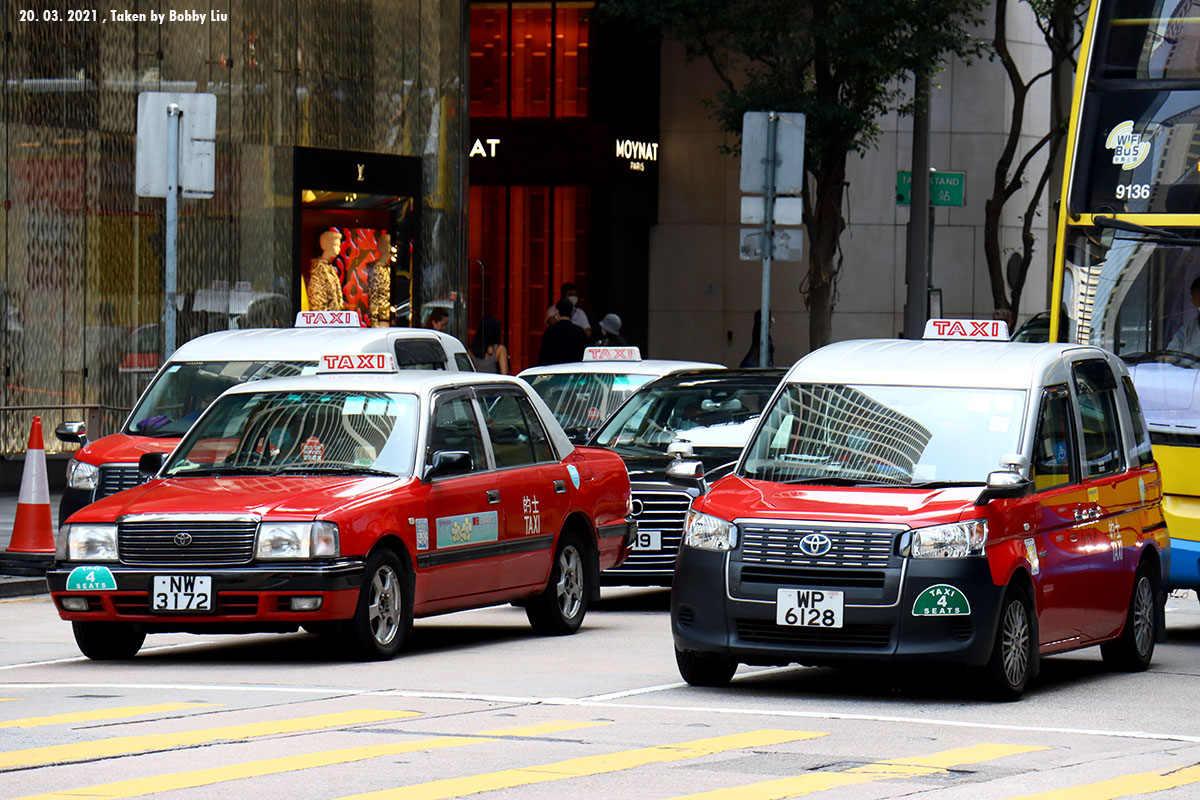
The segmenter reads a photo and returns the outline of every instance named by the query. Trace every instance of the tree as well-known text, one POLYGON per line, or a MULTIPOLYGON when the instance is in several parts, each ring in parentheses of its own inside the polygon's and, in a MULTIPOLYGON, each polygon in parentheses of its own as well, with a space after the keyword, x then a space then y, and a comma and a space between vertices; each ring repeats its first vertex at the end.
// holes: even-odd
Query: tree
POLYGON ((1049 67, 1026 79, 1009 48, 1007 20, 1011 0, 994 0, 995 24, 991 48, 1004 70, 1013 96, 1013 105, 1004 147, 996 163, 991 194, 985 203, 984 249, 996 315, 1014 323, 1028 270, 1032 262, 1036 241, 1033 228, 1043 196, 1060 161, 1069 117, 1069 99, 1061 90, 1074 73, 1074 61, 1089 3, 1085 0, 1021 0, 1031 7, 1050 54, 1049 67), (1011 296, 1006 283, 1007 264, 1002 261, 1001 227, 1006 206, 1030 179, 1029 173, 1038 154, 1044 154, 1045 160, 1040 172, 1032 177, 1034 184, 1021 215, 1021 245, 1015 252, 1011 296), (1050 81, 1050 128, 1022 153, 1021 143, 1026 115, 1037 83, 1050 81))
POLYGON ((724 131, 738 135, 745 111, 803 112, 806 116, 805 164, 808 184, 802 203, 809 247, 809 271, 800 288, 810 313, 810 347, 829 343, 840 260, 840 236, 847 224, 842 212, 848 154, 872 149, 879 133, 878 119, 888 111, 911 112, 912 99, 902 82, 919 71, 934 75, 949 53, 968 58, 979 53, 983 44, 968 34, 987 0, 607 0, 596 7, 599 15, 682 41, 689 58, 703 58, 712 65, 724 86, 712 105, 724 131))

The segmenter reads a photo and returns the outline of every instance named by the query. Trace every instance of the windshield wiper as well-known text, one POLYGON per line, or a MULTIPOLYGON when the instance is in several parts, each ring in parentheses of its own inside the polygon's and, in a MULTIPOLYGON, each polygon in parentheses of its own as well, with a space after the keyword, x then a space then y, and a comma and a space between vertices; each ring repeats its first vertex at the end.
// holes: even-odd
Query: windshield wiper
POLYGON ((257 466, 226 466, 197 469, 181 470, 170 473, 165 477, 190 477, 220 475, 262 475, 273 474, 273 469, 257 466))
POLYGON ((1159 243, 1195 246, 1200 246, 1200 239, 1188 238, 1168 229, 1146 226, 1101 215, 1093 216, 1093 223, 1097 227, 1142 234, 1159 243))
POLYGON ((340 474, 364 474, 397 477, 395 473, 366 466, 334 465, 291 465, 280 468, 275 474, 282 474, 292 472, 340 474))
POLYGON ((784 482, 790 485, 804 484, 811 485, 859 486, 872 485, 892 485, 885 482, 865 480, 860 478, 838 477, 807 477, 784 482))
POLYGON ((927 481, 923 482, 914 482, 910 484, 899 484, 904 488, 919 488, 924 489, 945 488, 961 486, 981 486, 986 484, 982 481, 927 481))

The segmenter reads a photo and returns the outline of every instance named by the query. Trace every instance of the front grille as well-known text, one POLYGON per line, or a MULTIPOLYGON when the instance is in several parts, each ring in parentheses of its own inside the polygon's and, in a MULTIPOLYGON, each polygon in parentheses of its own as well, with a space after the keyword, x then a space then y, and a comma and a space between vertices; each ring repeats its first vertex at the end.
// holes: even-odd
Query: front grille
POLYGON ((817 628, 779 625, 770 620, 758 619, 736 619, 737 636, 742 642, 760 644, 789 645, 798 647, 863 648, 887 648, 891 639, 891 626, 886 624, 858 625, 848 625, 841 628, 817 628))
POLYGON ((95 497, 99 499, 139 485, 143 482, 136 465, 107 464, 100 467, 99 477, 95 497))
POLYGON ((661 532, 661 551, 642 551, 635 549, 621 566, 605 571, 620 573, 673 572, 675 558, 681 544, 684 521, 691 502, 691 496, 685 492, 645 490, 633 490, 632 497, 636 505, 641 503, 641 511, 636 516, 639 532, 656 531, 661 532))
POLYGON ((858 588, 883 589, 885 585, 886 575, 883 571, 876 570, 826 569, 815 569, 745 564, 740 571, 741 583, 765 583, 777 586, 789 586, 835 588, 841 589, 858 588))
POLYGON ((742 535, 740 560, 745 562, 797 567, 870 568, 881 569, 886 568, 895 549, 894 542, 898 529, 876 529, 806 523, 787 524, 750 521, 738 524, 742 535), (832 547, 822 556, 810 556, 800 549, 801 539, 810 534, 823 534, 831 539, 832 547))
POLYGON ((234 565, 249 563, 253 556, 258 520, 253 518, 187 517, 176 519, 157 517, 150 519, 118 519, 119 560, 124 564, 144 566, 211 565, 234 565), (190 541, 185 544, 180 543, 188 537, 190 541))
MULTIPOLYGON (((225 616, 255 616, 258 611, 258 596, 252 595, 217 593, 215 614, 225 616)), ((151 615, 148 593, 130 593, 116 596, 112 600, 115 613, 119 616, 144 616, 151 615)), ((204 612, 171 612, 193 616, 204 616, 204 612)))

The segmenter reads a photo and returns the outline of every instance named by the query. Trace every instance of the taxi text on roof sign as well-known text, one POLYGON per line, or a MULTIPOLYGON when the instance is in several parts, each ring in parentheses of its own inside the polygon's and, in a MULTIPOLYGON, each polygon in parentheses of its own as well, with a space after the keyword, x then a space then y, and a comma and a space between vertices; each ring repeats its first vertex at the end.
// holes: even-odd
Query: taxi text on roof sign
POLYGON ((626 347, 587 347, 584 352, 583 361, 641 361, 640 348, 630 346, 626 347))
POLYGON ((1008 341, 1009 335, 1007 323, 1001 320, 975 320, 932 319, 927 321, 923 339, 1008 341))
POLYGON ((355 353, 351 354, 328 354, 322 356, 317 370, 317 374, 340 373, 392 373, 396 372, 394 357, 388 353, 355 353))
POLYGON ((299 311, 294 322, 294 327, 362 327, 359 315, 354 311, 299 311))

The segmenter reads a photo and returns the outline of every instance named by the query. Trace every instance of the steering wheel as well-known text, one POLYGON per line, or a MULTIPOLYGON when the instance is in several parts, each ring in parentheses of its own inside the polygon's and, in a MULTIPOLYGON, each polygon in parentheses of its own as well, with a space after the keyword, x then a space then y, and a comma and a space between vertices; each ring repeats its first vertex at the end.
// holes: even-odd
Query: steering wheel
POLYGON ((1127 364, 1133 365, 1158 361, 1164 361, 1181 360, 1188 363, 1180 365, 1193 367, 1200 366, 1200 356, 1183 351, 1163 349, 1121 356, 1127 364))

